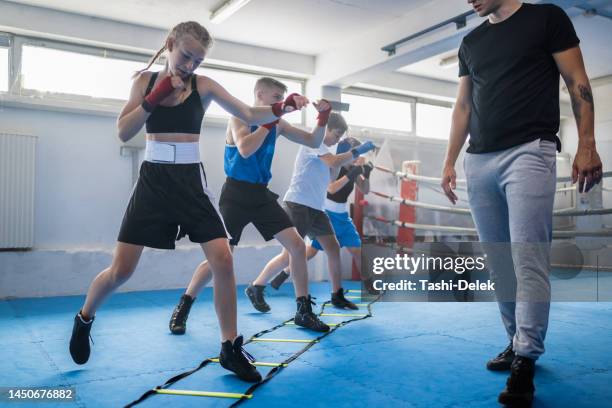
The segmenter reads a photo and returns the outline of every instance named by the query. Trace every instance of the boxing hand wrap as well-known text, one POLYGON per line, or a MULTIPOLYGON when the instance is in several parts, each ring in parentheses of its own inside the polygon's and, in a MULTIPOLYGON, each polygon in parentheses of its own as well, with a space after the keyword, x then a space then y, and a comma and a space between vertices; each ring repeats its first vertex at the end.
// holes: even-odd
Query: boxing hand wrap
POLYGON ((275 103, 271 106, 273 112, 275 116, 280 117, 286 113, 293 112, 291 111, 297 110, 297 104, 296 106, 295 96, 301 96, 297 93, 293 93, 288 95, 283 102, 279 102, 275 103))
MULTIPOLYGON (((317 126, 321 127, 325 127, 327 125, 331 111, 331 104, 326 110, 320 111, 318 112, 317 119, 317 126)), ((322 101, 329 102, 323 99, 320 101, 322 101)))
POLYGON ((361 174, 362 174, 363 170, 362 166, 352 166, 348 172, 347 171, 346 177, 352 182, 354 182, 357 177, 361 174))
POLYGON ((270 130, 276 126, 279 122, 279 120, 278 120, 265 124, 261 125, 261 127, 263 127, 269 130, 270 130))
POLYGON ((144 99, 142 106, 144 110, 150 113, 157 105, 174 91, 171 80, 171 76, 167 76, 159 82, 155 87, 144 99))
POLYGON ((362 154, 366 153, 374 149, 375 145, 370 141, 366 141, 366 142, 356 147, 351 150, 352 153, 354 158, 356 158, 362 154))
POLYGON ((363 165, 363 175, 365 179, 369 179, 371 171, 373 170, 374 166, 371 162, 366 163, 368 164, 363 165))

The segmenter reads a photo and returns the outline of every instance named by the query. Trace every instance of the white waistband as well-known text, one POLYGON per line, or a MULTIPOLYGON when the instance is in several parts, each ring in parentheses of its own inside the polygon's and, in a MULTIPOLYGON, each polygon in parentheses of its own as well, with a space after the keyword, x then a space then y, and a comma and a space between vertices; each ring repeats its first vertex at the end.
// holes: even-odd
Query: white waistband
POLYGON ((348 212, 348 203, 338 203, 327 198, 326 197, 324 209, 325 207, 325 209, 333 212, 340 213, 348 212))
POLYGON ((187 164, 200 162, 199 143, 197 142, 162 142, 146 140, 146 146, 144 160, 149 162, 160 163, 187 164))

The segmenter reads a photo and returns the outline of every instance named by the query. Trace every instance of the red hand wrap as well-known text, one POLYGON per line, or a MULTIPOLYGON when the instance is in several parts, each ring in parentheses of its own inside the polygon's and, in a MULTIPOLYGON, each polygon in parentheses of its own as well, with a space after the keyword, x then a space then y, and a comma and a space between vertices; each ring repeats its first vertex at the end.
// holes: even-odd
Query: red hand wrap
POLYGON ((269 130, 270 130, 274 127, 279 123, 279 120, 275 120, 277 121, 271 122, 260 126, 265 128, 269 130))
POLYGON ((165 78, 160 81, 148 95, 144 98, 144 102, 143 107, 150 112, 154 108, 164 99, 168 96, 174 91, 174 87, 172 85, 170 76, 166 76, 165 78), (146 109, 147 106, 150 110, 146 109))
POLYGON ((283 114, 297 110, 297 106, 294 97, 297 96, 301 96, 297 93, 293 93, 288 95, 283 102, 278 102, 272 105, 272 111, 277 117, 281 117, 283 114), (288 107, 292 107, 294 109, 287 110, 288 107))
MULTIPOLYGON (((331 111, 331 105, 329 108, 323 111, 319 111, 317 117, 317 126, 322 127, 326 126, 328 122, 331 111)), ((325 100, 321 100, 326 102, 328 102, 325 100)))

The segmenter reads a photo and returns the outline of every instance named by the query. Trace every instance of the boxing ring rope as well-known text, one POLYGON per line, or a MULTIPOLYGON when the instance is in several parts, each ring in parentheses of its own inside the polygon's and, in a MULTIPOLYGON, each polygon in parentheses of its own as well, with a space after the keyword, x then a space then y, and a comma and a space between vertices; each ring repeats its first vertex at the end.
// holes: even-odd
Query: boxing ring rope
MULTIPOLYGON (((478 234, 475 228, 446 226, 442 226, 427 224, 418 224, 393 220, 389 220, 382 217, 372 216, 365 216, 365 218, 371 219, 376 221, 393 225, 402 228, 406 228, 418 230, 422 230, 442 232, 448 232, 474 234, 478 234)), ((612 229, 601 229, 603 230, 581 231, 569 231, 557 230, 553 231, 553 238, 593 237, 612 237, 612 229)))
MULTIPOLYGON (((469 208, 458 208, 434 204, 424 203, 389 195, 374 191, 370 191, 371 194, 387 199, 393 202, 397 202, 403 205, 426 209, 458 214, 471 215, 471 212, 469 208)), ((572 207, 568 208, 560 209, 552 211, 554 216, 572 216, 595 215, 612 214, 612 208, 600 209, 592 209, 576 210, 572 207)))

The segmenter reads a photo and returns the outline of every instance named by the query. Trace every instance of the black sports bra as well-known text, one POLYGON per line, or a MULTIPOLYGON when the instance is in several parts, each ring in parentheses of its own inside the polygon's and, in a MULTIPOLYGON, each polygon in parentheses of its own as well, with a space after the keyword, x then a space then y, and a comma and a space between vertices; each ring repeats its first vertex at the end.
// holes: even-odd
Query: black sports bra
MULTIPOLYGON (((165 106, 157 105, 146 120, 146 133, 177 133, 200 134, 204 111, 199 94, 197 90, 196 76, 194 73, 191 80, 192 93, 183 102, 175 106, 165 106)), ((154 72, 151 77, 144 96, 150 94, 159 72, 154 72)))

